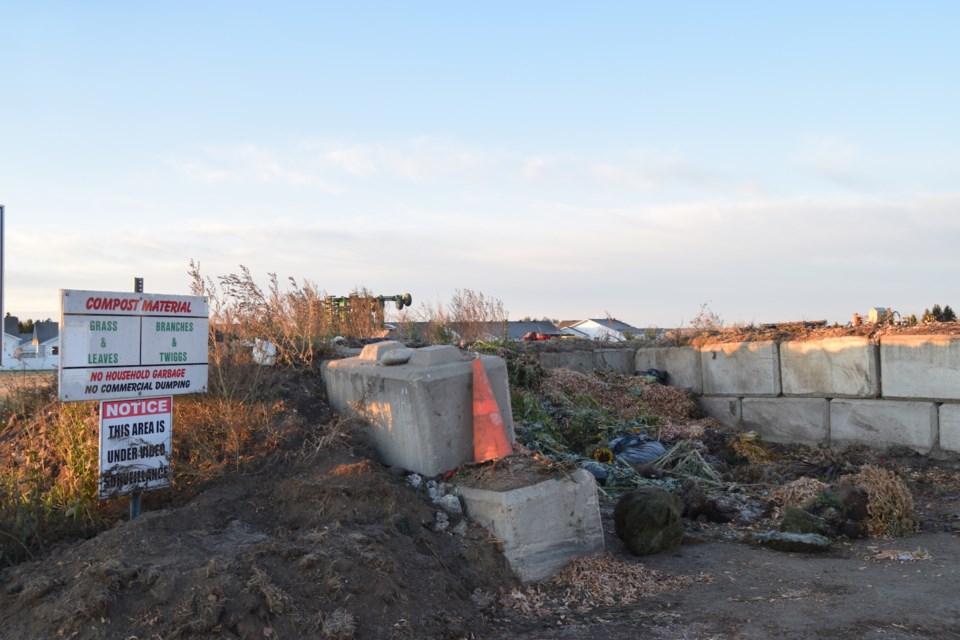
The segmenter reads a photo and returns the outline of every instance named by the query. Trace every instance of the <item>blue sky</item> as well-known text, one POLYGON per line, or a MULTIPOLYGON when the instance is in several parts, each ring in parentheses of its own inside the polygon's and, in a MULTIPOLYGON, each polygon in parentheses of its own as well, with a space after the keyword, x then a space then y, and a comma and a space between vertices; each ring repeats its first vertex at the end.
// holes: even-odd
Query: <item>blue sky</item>
POLYGON ((853 312, 886 305, 909 315, 935 303, 956 305, 960 232, 960 39, 956 38, 960 4, 949 2, 299 2, 0 2, 0 203, 7 205, 5 309, 22 317, 57 317, 60 288, 126 291, 138 275, 152 292, 187 293, 191 257, 213 278, 247 266, 255 276, 306 279, 335 295, 363 285, 383 295, 409 291, 417 302, 447 301, 458 287, 501 298, 511 315, 569 319, 612 315, 641 327, 688 323, 705 302, 728 323, 816 319, 846 322, 853 312))

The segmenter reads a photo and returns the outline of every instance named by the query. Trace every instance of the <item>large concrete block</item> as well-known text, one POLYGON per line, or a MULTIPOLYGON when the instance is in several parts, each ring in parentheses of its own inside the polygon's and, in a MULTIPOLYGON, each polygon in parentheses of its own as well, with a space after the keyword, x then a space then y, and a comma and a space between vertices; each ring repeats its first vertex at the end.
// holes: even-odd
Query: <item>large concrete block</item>
POLYGON ((927 399, 960 400, 960 336, 930 335, 892 335, 882 337, 880 348, 882 379, 882 394, 884 398, 927 399))
POLYGON ((939 407, 939 441, 941 449, 960 453, 960 404, 944 404, 939 407))
POLYGON ((703 393, 710 395, 732 395, 777 396, 781 394, 781 383, 778 345, 773 341, 757 341, 755 342, 717 343, 708 344, 700 348, 703 385, 703 393))
POLYGON ((691 389, 696 395, 703 392, 701 361, 701 354, 699 350, 688 346, 677 347, 665 347, 639 348, 636 353, 634 367, 636 371, 655 369, 666 371, 669 375, 668 385, 672 386, 691 389))
POLYGON ((922 453, 928 453, 938 441, 938 417, 937 404, 930 402, 875 400, 833 400, 830 404, 830 426, 831 440, 836 443, 860 443, 880 448, 892 445, 903 445, 922 453))
MULTIPOLYGON (((330 405, 340 414, 360 416, 368 423, 372 440, 384 463, 432 476, 457 467, 473 460, 473 357, 465 354, 450 363, 451 351, 434 349, 418 359, 413 356, 407 364, 388 366, 379 361, 357 357, 326 362, 322 370, 330 405), (416 360, 433 364, 417 364, 416 360)), ((482 361, 504 420, 508 438, 513 442, 514 436, 506 363, 499 357, 483 356, 482 361)), ((381 349, 381 354, 389 353, 391 349, 381 349)))
POLYGON ((634 349, 628 348, 612 348, 610 349, 598 349, 594 351, 594 368, 600 370, 610 370, 627 375, 631 375, 635 372, 634 365, 635 356, 634 349))
POLYGON ((741 406, 741 428, 745 430, 754 430, 771 442, 796 443, 815 445, 829 441, 829 424, 830 412, 829 401, 824 398, 743 398, 741 406))
POLYGON ((739 426, 742 416, 741 407, 741 399, 736 397, 701 397, 698 399, 700 407, 704 414, 715 419, 723 425, 731 427, 735 427, 739 426))
POLYGON ((539 362, 546 369, 563 368, 585 373, 594 371, 595 358, 593 350, 580 350, 576 351, 554 352, 540 352, 538 356, 539 362))
POLYGON ((593 476, 583 469, 578 469, 565 478, 549 480, 509 491, 494 491, 461 486, 458 489, 463 499, 467 516, 488 530, 502 542, 504 554, 515 574, 523 581, 537 581, 551 576, 576 558, 604 552, 604 542, 596 485, 593 476))
POLYGON ((879 348, 869 338, 850 336, 808 341, 793 341, 780 343, 780 365, 784 395, 801 396, 868 398, 878 397, 880 389, 879 362, 879 348))

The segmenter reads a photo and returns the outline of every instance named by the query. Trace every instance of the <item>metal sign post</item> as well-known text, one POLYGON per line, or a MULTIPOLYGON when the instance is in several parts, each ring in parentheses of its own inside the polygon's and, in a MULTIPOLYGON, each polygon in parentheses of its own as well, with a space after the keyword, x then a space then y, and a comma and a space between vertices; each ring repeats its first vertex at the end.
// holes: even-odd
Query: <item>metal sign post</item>
MULTIPOLYGON (((141 508, 141 492, 139 489, 135 489, 131 495, 129 507, 129 519, 132 520, 139 516, 141 508)), ((144 279, 141 277, 134 277, 134 293, 144 293, 144 279)), ((102 431, 103 427, 101 425, 101 441, 102 439, 102 431)), ((103 416, 101 414, 101 421, 103 420, 103 416)), ((101 466, 103 465, 103 461, 101 459, 101 466)), ((171 399, 171 406, 172 404, 172 397, 171 399)))

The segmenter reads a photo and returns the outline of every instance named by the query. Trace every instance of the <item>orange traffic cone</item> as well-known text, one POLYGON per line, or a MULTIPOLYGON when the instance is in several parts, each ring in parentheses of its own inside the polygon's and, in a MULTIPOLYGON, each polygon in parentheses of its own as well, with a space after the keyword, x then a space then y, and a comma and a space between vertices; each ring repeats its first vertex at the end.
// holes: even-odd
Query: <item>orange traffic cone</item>
POLYGON ((507 437, 502 416, 493 393, 481 360, 477 357, 474 361, 473 392, 474 439, 475 462, 482 462, 505 456, 512 452, 512 447, 507 437))

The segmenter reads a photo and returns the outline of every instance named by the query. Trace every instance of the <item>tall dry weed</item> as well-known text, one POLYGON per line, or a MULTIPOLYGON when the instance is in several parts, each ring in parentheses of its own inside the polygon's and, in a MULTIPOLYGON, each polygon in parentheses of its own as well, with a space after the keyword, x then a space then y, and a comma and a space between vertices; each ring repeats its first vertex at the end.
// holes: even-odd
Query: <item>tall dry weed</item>
POLYGON ((506 337, 506 325, 509 315, 502 301, 486 294, 468 289, 457 289, 448 304, 438 301, 435 305, 421 303, 418 315, 427 326, 425 340, 435 344, 448 344, 460 341, 470 343, 480 340, 502 339, 506 337))

